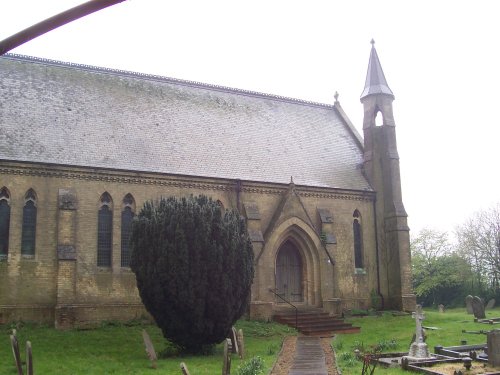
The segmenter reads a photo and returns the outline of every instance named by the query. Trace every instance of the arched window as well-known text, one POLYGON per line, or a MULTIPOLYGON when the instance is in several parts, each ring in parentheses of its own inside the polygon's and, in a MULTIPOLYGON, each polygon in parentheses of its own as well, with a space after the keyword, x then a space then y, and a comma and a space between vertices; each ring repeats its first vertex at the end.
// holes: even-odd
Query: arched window
POLYGON ((36 199, 36 195, 33 189, 29 189, 25 196, 25 204, 23 210, 22 238, 21 241, 21 255, 34 256, 35 252, 36 224, 37 214, 36 199))
POLYGON ((361 220, 361 216, 358 210, 355 210, 353 214, 353 230, 354 244, 354 248, 355 268, 363 269, 363 248, 362 237, 361 220))
POLYGON ((123 208, 121 218, 121 267, 129 267, 130 259, 130 249, 129 242, 132 222, 135 215, 135 201, 132 195, 129 193, 123 198, 123 208))
POLYGON ((112 253, 112 200, 110 195, 106 192, 102 194, 100 201, 100 208, 98 212, 98 232, 97 255, 97 266, 106 267, 111 267, 112 253))
POLYGON ((9 237, 10 217, 10 195, 8 190, 5 186, 0 189, 0 260, 7 258, 8 254, 9 237))

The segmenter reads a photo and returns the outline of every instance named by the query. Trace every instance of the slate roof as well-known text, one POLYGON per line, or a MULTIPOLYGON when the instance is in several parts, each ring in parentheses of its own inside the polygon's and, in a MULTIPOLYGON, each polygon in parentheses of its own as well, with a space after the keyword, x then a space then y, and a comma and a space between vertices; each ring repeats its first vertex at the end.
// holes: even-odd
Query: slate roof
POLYGON ((292 175, 296 185, 302 185, 361 190, 372 190, 361 172, 362 152, 357 134, 333 106, 162 77, 59 62, 17 55, 6 55, 0 58, 0 160, 35 162, 183 175, 211 177, 278 183, 288 183, 292 175))

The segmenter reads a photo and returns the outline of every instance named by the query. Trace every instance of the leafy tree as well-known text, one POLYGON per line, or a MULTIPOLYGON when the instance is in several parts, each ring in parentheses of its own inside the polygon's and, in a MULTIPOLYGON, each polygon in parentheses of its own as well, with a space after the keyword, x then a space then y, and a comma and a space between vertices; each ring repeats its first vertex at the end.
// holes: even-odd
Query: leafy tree
POLYGON ((219 205, 205 196, 178 199, 174 198, 161 199, 157 202, 146 202, 133 224, 131 238, 132 252, 130 266, 136 276, 139 293, 146 308, 153 317, 167 339, 181 346, 188 352, 200 352, 205 346, 220 342, 226 338, 233 324, 246 310, 254 273, 253 262, 253 250, 244 221, 236 211, 228 210, 223 214, 219 205))
POLYGON ((414 289, 421 302, 428 305, 436 305, 442 303, 446 305, 453 305, 459 303, 463 303, 463 298, 467 293, 467 281, 471 279, 472 275, 469 264, 458 254, 452 251, 446 233, 424 228, 416 237, 411 239, 412 261, 412 266, 414 278, 414 289))

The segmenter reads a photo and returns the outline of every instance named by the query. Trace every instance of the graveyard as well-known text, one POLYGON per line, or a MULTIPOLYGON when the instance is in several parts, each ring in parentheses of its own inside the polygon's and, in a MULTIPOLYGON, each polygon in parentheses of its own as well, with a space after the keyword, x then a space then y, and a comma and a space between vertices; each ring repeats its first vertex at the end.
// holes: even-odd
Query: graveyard
MULTIPOLYGON (((95 329, 59 331, 51 327, 32 324, 1 325, 0 330, 2 339, 0 343, 0 374, 18 374, 11 348, 9 337, 15 328, 19 346, 20 358, 26 375, 26 341, 30 341, 32 346, 33 366, 35 374, 129 374, 181 374, 181 362, 185 363, 191 375, 201 374, 206 375, 220 374, 223 366, 224 343, 217 345, 213 353, 196 356, 179 354, 176 347, 166 342, 158 328, 150 323, 135 321, 125 324, 108 322, 95 329), (143 330, 149 335, 158 357, 154 366, 145 349, 143 330)), ((237 354, 231 354, 231 373, 236 374, 239 366, 256 356, 262 358, 265 367, 264 374, 268 373, 280 350, 282 341, 285 336, 294 335, 295 331, 289 327, 273 323, 239 321, 235 328, 244 332, 245 357, 241 360, 237 354)))
MULTIPOLYGON (((484 311, 485 319, 476 319, 473 313, 467 313, 464 305, 464 308, 445 309, 441 312, 437 309, 424 309, 421 324, 424 329, 425 342, 428 352, 422 356, 429 356, 430 363, 423 358, 418 362, 413 363, 407 370, 433 374, 460 374, 493 374, 500 373, 500 367, 490 367, 487 360, 474 359, 471 364, 471 370, 465 370, 463 358, 471 355, 479 357, 484 355, 483 347, 487 346, 487 333, 495 329, 500 329, 495 318, 500 317, 500 308, 488 308, 484 311), (445 361, 436 354, 436 350, 447 357, 445 361), (438 365, 439 359, 443 362, 438 365)), ((343 374, 361 374, 363 367, 363 354, 375 354, 375 357, 387 357, 389 364, 377 363, 374 373, 395 374, 407 374, 412 373, 402 369, 400 363, 405 356, 414 356, 416 344, 412 342, 416 329, 416 322, 413 314, 400 314, 385 312, 381 315, 376 314, 360 317, 353 317, 349 321, 362 329, 359 334, 337 336, 333 341, 337 359, 337 364, 343 374), (355 357, 359 350, 359 360, 355 357), (392 358, 395 362, 389 367, 392 358), (399 363, 395 361, 399 356, 399 363)), ((500 354, 500 347, 492 351, 500 354)))
MULTIPOLYGON (((238 374, 238 367, 256 357, 262 358, 264 365, 263 374, 269 374, 280 352, 282 343, 285 337, 296 335, 296 331, 290 327, 274 323, 240 320, 233 331, 234 340, 227 340, 216 347, 214 352, 203 355, 182 355, 176 347, 165 340, 157 327, 146 321, 135 321, 127 323, 107 322, 93 329, 74 329, 62 331, 47 326, 24 323, 0 326, 3 339, 0 345, 0 374, 18 374, 11 346, 13 329, 19 348, 18 360, 24 370, 24 374, 28 374, 28 363, 33 363, 34 373, 67 374, 106 373, 137 374, 165 373, 172 374, 218 374, 225 368, 227 373, 238 374), (230 354, 236 346, 240 346, 242 357, 236 353, 230 354), (244 340, 237 337, 244 332, 244 340), (27 357, 31 354, 32 362, 27 357)), ((347 321, 361 328, 360 333, 336 335, 332 340, 337 365, 344 375, 363 374, 363 359, 371 355, 380 359, 370 364, 372 369, 375 363, 375 373, 394 374, 407 374, 417 371, 429 374, 499 374, 500 366, 494 367, 484 359, 484 346, 488 346, 488 353, 500 353, 500 340, 498 336, 488 339, 488 332, 499 328, 500 308, 495 307, 473 312, 471 304, 471 313, 467 313, 466 308, 426 308, 414 315, 397 312, 377 312, 371 311, 355 312, 347 321), (406 365, 407 371, 401 367, 402 358, 409 357, 425 357, 406 365), (470 369, 466 370, 464 358, 472 356, 470 369), (419 323, 424 330, 424 337, 418 338, 419 323), (485 314, 483 319, 476 318, 474 314, 485 314)), ((370 368, 365 364, 366 375, 370 373, 370 368)))

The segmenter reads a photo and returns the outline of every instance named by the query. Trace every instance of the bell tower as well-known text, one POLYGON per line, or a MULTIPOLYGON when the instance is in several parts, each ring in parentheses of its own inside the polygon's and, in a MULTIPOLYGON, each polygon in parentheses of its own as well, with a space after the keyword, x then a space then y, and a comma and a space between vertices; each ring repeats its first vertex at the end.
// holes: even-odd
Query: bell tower
POLYGON ((388 85, 372 40, 372 45, 365 86, 360 99, 364 109, 363 131, 364 135, 364 170, 366 176, 376 193, 375 213, 377 222, 377 232, 379 248, 379 265, 380 291, 384 299, 384 307, 409 311, 414 311, 415 305, 415 296, 412 289, 411 260, 409 241, 409 228, 407 224, 407 215, 402 200, 399 160, 396 138, 396 130, 393 112, 392 103, 395 97, 388 85), (378 116, 382 121, 381 125, 375 122, 378 116))

